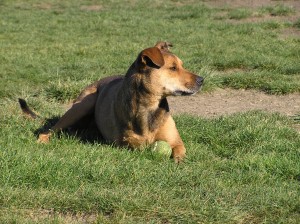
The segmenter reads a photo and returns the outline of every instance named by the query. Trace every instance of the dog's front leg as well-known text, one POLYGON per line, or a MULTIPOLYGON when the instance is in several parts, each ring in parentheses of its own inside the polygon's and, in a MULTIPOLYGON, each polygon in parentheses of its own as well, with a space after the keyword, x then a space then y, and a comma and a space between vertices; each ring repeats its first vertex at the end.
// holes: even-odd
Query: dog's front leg
POLYGON ((186 154, 186 150, 183 144, 179 144, 181 145, 172 146, 174 147, 170 146, 172 147, 172 157, 176 163, 179 163, 180 162, 185 158, 186 154))
POLYGON ((176 163, 180 162, 184 159, 186 154, 186 150, 182 140, 177 129, 174 121, 172 117, 170 115, 166 120, 166 121, 159 129, 156 136, 155 140, 158 141, 160 140, 168 142, 172 149, 172 157, 176 163))

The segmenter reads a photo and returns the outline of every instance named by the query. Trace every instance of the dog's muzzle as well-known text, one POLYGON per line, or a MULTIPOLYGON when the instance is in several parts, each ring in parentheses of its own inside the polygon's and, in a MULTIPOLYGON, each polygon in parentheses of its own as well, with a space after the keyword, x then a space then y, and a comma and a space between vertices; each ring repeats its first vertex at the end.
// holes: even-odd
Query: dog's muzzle
POLYGON ((200 89, 204 81, 203 77, 197 76, 194 82, 192 83, 194 84, 189 83, 186 85, 186 89, 184 90, 177 90, 174 92, 174 96, 183 96, 192 95, 198 92, 200 89))

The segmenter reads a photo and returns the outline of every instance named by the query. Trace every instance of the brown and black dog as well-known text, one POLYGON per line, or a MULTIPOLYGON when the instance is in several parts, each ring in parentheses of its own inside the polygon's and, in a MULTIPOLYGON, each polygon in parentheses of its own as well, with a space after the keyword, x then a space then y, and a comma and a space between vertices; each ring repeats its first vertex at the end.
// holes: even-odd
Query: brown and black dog
MULTIPOLYGON (((180 162, 185 156, 186 150, 173 120, 170 114, 166 96, 192 95, 196 93, 200 88, 203 82, 203 78, 192 73, 183 68, 183 64, 181 60, 169 51, 171 44, 166 42, 158 42, 155 46, 144 50, 140 53, 128 70, 125 76, 114 76, 105 78, 95 82, 85 88, 74 102, 72 106, 49 131, 39 134, 39 142, 48 142, 52 132, 56 132, 68 128, 82 119, 87 116, 92 116, 103 138, 110 143, 114 143, 121 146, 126 146, 132 148, 137 148, 154 143, 156 141, 160 140, 168 142, 172 149, 172 156, 176 162, 180 162)), ((23 111, 33 117, 26 105, 21 106, 23 111)))

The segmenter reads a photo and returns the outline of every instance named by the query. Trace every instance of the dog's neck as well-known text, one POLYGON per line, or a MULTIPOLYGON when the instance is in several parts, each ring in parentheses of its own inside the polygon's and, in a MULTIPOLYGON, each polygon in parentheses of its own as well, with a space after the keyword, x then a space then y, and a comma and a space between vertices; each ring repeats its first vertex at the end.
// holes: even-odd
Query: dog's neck
POLYGON ((135 74, 126 74, 123 85, 121 89, 119 97, 122 99, 121 101, 126 108, 123 112, 124 120, 128 121, 128 120, 132 121, 131 124, 125 124, 128 126, 127 128, 131 129, 135 132, 142 135, 146 132, 152 132, 156 130, 164 121, 169 115, 169 108, 167 100, 165 97, 159 95, 155 95, 144 82, 145 82, 145 77, 141 77, 146 74, 133 73, 135 74))

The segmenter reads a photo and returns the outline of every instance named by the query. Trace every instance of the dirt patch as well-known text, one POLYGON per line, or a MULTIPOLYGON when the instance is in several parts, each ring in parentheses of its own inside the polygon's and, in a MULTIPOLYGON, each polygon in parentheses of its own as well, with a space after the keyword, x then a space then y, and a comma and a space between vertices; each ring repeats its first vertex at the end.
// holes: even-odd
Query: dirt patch
POLYGON ((250 111, 251 110, 260 110, 268 112, 278 112, 285 115, 290 116, 300 113, 300 94, 298 93, 278 96, 274 95, 269 95, 253 90, 243 90, 221 89, 210 93, 200 93, 193 96, 179 97, 169 97, 168 99, 172 114, 189 114, 208 118, 212 117, 216 117, 224 115, 229 115, 234 113, 250 111))
POLYGON ((266 14, 264 15, 260 15, 258 16, 254 15, 247 18, 241 19, 228 19, 225 21, 233 24, 250 23, 259 23, 271 21, 276 22, 288 22, 293 23, 297 21, 299 17, 300 16, 295 15, 287 16, 274 16, 266 14))
MULTIPOLYGON (((55 211, 51 209, 50 210, 46 209, 34 209, 36 210, 28 209, 10 209, 9 212, 12 212, 17 215, 29 219, 35 223, 42 223, 51 221, 55 220, 60 222, 58 223, 95 223, 97 219, 98 215, 98 214, 70 213, 62 213, 55 211)), ((1 216, 1 212, 0 210, 0 214, 1 216)), ((1 211, 4 212, 6 211, 1 211)))
POLYGON ((291 28, 286 28, 281 31, 281 35, 279 35, 283 38, 287 38, 289 37, 296 38, 300 38, 300 29, 296 28, 289 27, 291 28))
POLYGON ((205 1, 206 4, 213 7, 229 7, 238 8, 242 7, 247 8, 256 8, 268 6, 272 6, 276 5, 281 4, 285 5, 290 6, 298 10, 300 9, 300 1, 294 0, 282 0, 284 1, 276 0, 208 0, 210 1, 205 1))
MULTIPOLYGON (((216 15, 216 19, 224 19, 228 23, 234 24, 251 23, 256 23, 267 22, 271 21, 276 22, 290 23, 294 24, 299 20, 300 16, 300 1, 296 0, 284 0, 286 1, 278 0, 211 0, 205 2, 208 6, 212 7, 229 9, 240 8, 251 9, 252 15, 248 16, 245 18, 238 19, 234 19, 228 18, 228 12, 221 11, 216 15), (278 15, 270 13, 259 13, 254 11, 270 6, 282 6, 290 8, 291 12, 286 15, 278 15)), ((293 27, 288 28, 284 29, 279 33, 281 37, 285 39, 290 37, 295 38, 300 38, 300 32, 299 28, 293 27)))
POLYGON ((35 4, 34 7, 41 10, 50 10, 54 7, 50 4, 48 3, 37 3, 39 4, 35 4))
POLYGON ((102 5, 84 5, 80 7, 81 10, 86 11, 100 11, 104 8, 103 7, 102 5))

